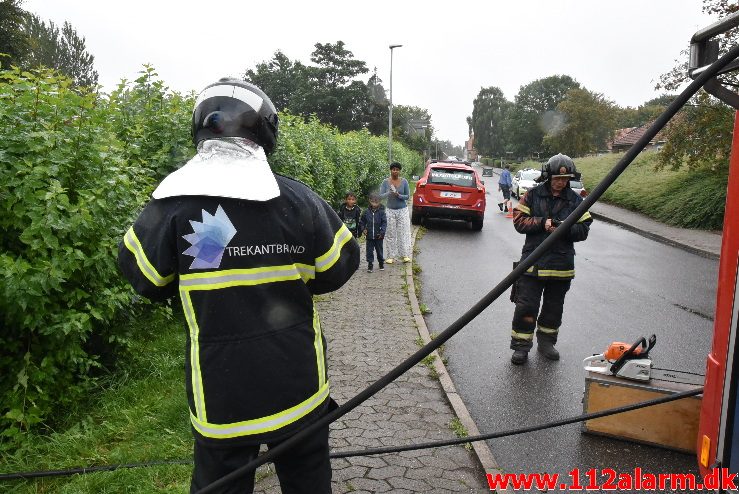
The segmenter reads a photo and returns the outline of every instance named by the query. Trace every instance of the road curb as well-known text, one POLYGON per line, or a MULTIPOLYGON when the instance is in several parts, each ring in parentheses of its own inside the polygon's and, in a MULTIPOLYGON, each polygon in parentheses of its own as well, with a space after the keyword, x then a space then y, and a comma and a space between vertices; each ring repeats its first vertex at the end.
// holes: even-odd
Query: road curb
MULTIPOLYGON (((443 391, 455 414, 470 436, 475 436, 481 434, 469 412, 457 391, 441 358, 436 350, 430 354, 434 356, 433 364, 443 391)), ((405 266, 407 294, 411 307, 413 317, 420 336, 425 345, 431 341, 431 335, 423 317, 415 290, 412 262, 405 266)), ((471 444, 476 457, 486 474, 504 474, 485 441, 476 441, 471 444)), ((415 248, 416 239, 419 228, 414 226, 412 243, 415 248)), ((508 493, 513 491, 496 489, 500 493, 508 493)))
POLYGON ((659 234, 636 227, 632 225, 592 211, 592 208, 589 213, 595 218, 616 225, 650 239, 677 248, 690 252, 697 255, 711 259, 718 260, 721 256, 713 252, 679 242, 659 234))

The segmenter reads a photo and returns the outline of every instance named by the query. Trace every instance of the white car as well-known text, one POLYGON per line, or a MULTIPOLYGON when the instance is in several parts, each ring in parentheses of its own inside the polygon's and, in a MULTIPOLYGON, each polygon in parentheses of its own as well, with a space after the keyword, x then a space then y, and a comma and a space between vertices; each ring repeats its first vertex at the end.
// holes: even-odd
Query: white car
POLYGON ((512 179, 511 194, 515 197, 519 199, 530 189, 539 184, 536 181, 541 174, 541 170, 531 169, 524 169, 517 172, 512 179))

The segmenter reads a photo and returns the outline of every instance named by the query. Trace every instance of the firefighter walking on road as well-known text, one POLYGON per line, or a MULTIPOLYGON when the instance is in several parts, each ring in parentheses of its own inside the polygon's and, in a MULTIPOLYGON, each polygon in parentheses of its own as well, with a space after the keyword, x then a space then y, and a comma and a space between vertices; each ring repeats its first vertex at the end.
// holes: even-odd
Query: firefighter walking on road
MULTIPOLYGON (((339 289, 359 267, 359 247, 353 236, 329 205, 307 186, 289 178, 273 174, 266 158, 275 147, 279 120, 272 102, 258 87, 237 79, 223 79, 205 88, 196 99, 191 128, 198 153, 186 165, 165 178, 124 238, 119 251, 120 268, 138 293, 155 301, 178 297, 183 307, 187 333, 186 391, 195 443, 191 492, 201 489, 256 458, 261 444, 276 445, 335 406, 329 395, 325 355, 326 345, 312 296, 339 289)), ((274 460, 283 493, 331 493, 331 474, 327 426, 274 460)), ((254 472, 218 492, 237 493, 253 492, 254 472)))
MULTIPOLYGON (((562 319, 565 296, 575 275, 574 264, 575 249, 573 243, 586 240, 592 220, 590 213, 586 212, 546 253, 516 281, 515 302, 510 348, 514 351, 510 361, 519 366, 527 361, 529 352, 532 347, 535 329, 537 340, 537 349, 546 359, 559 360, 559 354, 555 347, 562 319)), ((540 184, 528 191, 514 209, 514 227, 518 232, 526 235, 521 257, 522 261, 537 248, 583 200, 569 186, 570 179, 579 178, 574 162, 569 156, 558 154, 549 159, 542 169, 540 184)))

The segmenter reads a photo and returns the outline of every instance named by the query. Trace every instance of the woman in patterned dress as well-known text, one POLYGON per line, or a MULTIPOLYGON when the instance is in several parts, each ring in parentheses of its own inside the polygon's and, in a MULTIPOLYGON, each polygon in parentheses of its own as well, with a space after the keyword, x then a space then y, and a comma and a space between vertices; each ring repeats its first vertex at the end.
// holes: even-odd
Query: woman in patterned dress
POLYGON ((383 181, 380 187, 380 197, 387 199, 386 211, 387 215, 387 229, 385 237, 385 252, 386 258, 385 263, 390 264, 394 263, 396 258, 400 259, 404 262, 411 262, 411 234, 410 219, 407 205, 407 201, 410 196, 410 188, 408 182, 405 178, 400 177, 401 164, 393 161, 390 165, 390 176, 383 181))

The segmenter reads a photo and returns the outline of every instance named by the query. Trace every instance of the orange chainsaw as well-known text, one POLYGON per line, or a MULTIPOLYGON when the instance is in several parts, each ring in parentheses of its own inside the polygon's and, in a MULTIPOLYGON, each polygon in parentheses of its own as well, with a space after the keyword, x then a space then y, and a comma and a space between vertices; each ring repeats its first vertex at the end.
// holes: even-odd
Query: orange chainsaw
POLYGON ((651 375, 652 363, 649 353, 656 344, 656 335, 652 335, 649 339, 641 337, 631 345, 621 342, 615 342, 609 345, 604 353, 585 358, 583 364, 586 371, 615 376, 633 380, 648 381, 651 375))

